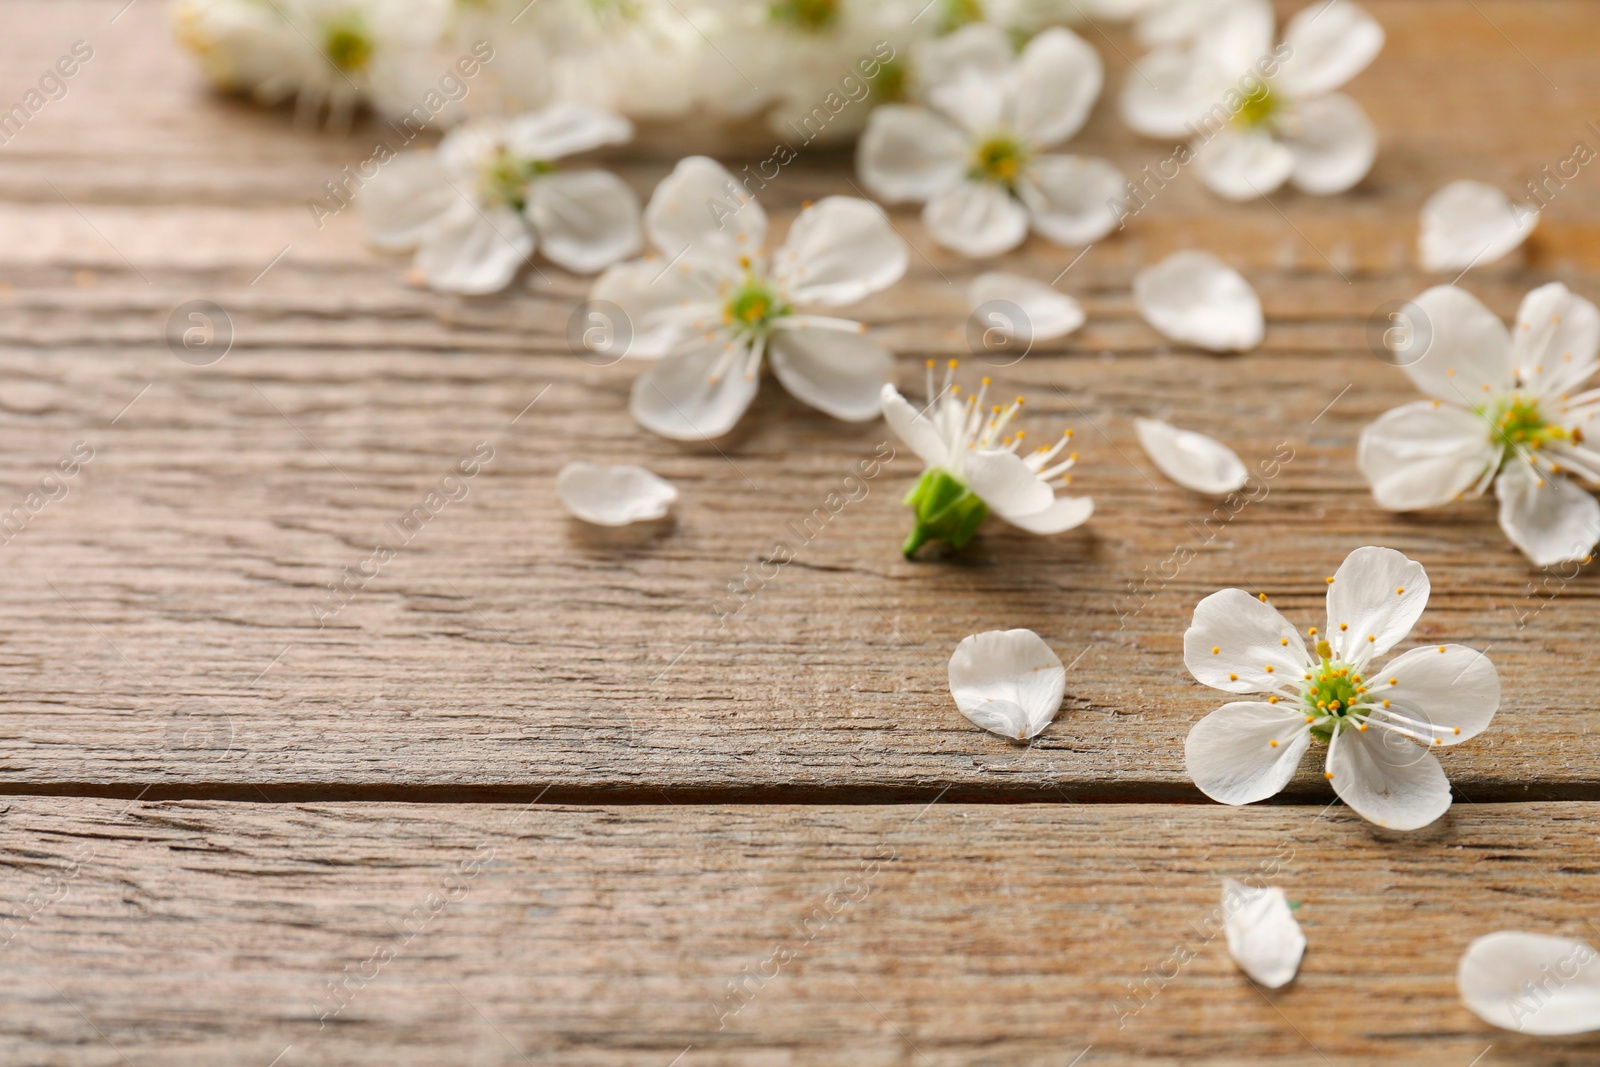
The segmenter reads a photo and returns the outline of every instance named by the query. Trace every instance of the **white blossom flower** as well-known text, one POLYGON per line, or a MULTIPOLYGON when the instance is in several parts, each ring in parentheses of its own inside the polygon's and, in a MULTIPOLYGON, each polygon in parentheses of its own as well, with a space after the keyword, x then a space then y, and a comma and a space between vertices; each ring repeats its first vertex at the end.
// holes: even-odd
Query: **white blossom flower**
POLYGON ((877 417, 879 390, 892 369, 892 354, 866 338, 860 322, 802 312, 801 306, 847 306, 896 283, 907 268, 908 250, 878 206, 857 198, 830 196, 800 212, 782 245, 769 259, 763 250, 768 222, 759 204, 722 166, 703 156, 683 159, 655 191, 644 216, 651 243, 666 260, 637 260, 613 266, 596 281, 591 298, 619 306, 630 336, 624 355, 657 361, 634 381, 630 407, 637 422, 656 433, 683 441, 716 438, 731 430, 756 396, 763 359, 770 354, 774 375, 796 399, 844 421, 866 421, 877 417))
POLYGON ((553 161, 572 154, 629 140, 632 125, 619 116, 575 104, 562 104, 511 120, 477 120, 462 124, 445 137, 435 152, 407 152, 386 163, 359 196, 373 245, 387 249, 417 248, 415 268, 433 289, 477 295, 502 290, 538 246, 553 263, 575 272, 592 273, 637 252, 641 244, 638 198, 621 178, 602 170, 559 171, 553 161))
POLYGON ((949 662, 949 686, 959 709, 968 719, 981 728, 1016 741, 1026 741, 1046 729, 1064 700, 1065 670, 1060 659, 1037 634, 1024 628, 1005 631, 990 631, 966 637, 959 643, 949 662))
POLYGON ((673 485, 643 467, 630 465, 607 466, 585 461, 572 461, 562 468, 557 477, 558 495, 569 511, 579 519, 596 525, 617 526, 666 517, 679 492, 673 485))
POLYGON ((1241 0, 1218 11, 1190 43, 1160 47, 1142 59, 1126 83, 1121 101, 1124 118, 1134 130, 1152 137, 1190 137, 1196 169, 1207 187, 1229 199, 1246 200, 1269 194, 1287 181, 1308 194, 1335 194, 1351 188, 1368 173, 1376 155, 1376 131, 1357 103, 1334 91, 1367 66, 1381 50, 1385 34, 1378 23, 1349 0, 1314 3, 1289 21, 1282 44, 1273 49, 1274 14, 1267 0, 1241 0))
POLYGON ((1502 930, 1475 939, 1462 956, 1457 971, 1458 990, 1465 1006, 1481 1019, 1499 1028, 1540 1036, 1570 1035, 1600 1030, 1600 966, 1595 949, 1584 941, 1542 934, 1502 930))
POLYGON ((1477 264, 1493 262, 1522 244, 1537 224, 1539 212, 1522 204, 1514 203, 1496 187, 1481 182, 1461 180, 1445 185, 1430 197, 1422 208, 1419 248, 1422 264, 1426 270, 1464 271, 1477 264))
POLYGON ((1236 806, 1268 798, 1287 786, 1313 737, 1328 744, 1324 774, 1340 798, 1366 820, 1394 829, 1413 830, 1437 820, 1451 805, 1450 785, 1436 757, 1423 746, 1454 745, 1485 730, 1499 705, 1500 687, 1495 669, 1485 655, 1463 645, 1430 645, 1409 650, 1380 667, 1373 661, 1406 637, 1427 603, 1430 583, 1422 566, 1390 548, 1363 547, 1352 552, 1328 582, 1326 633, 1311 629, 1316 655, 1310 653, 1292 624, 1260 597, 1233 588, 1202 599, 1184 636, 1185 665, 1201 684, 1235 694, 1260 694, 1264 699, 1228 703, 1196 723, 1186 739, 1186 767, 1198 787, 1213 799, 1236 806))
POLYGON ((1260 344, 1264 335, 1264 319, 1259 297, 1246 279, 1209 252, 1185 249, 1135 273, 1132 286, 1136 305, 1142 317, 1154 328, 1167 337, 1213 351, 1246 351, 1260 344))
POLYGON ((927 468, 903 501, 915 512, 915 525, 901 549, 908 559, 928 540, 939 540, 957 549, 967 544, 993 508, 1007 523, 1036 534, 1055 534, 1083 524, 1094 512, 1091 497, 1057 496, 1054 487, 1071 483, 1066 473, 1076 464, 1077 453, 1058 459, 1073 435, 1068 429, 1056 443, 1019 455, 1025 431, 1003 436, 1024 402, 1020 396, 1008 405, 987 406, 990 380, 985 378, 978 393, 961 400, 959 387, 950 382, 957 362, 951 360, 941 388, 935 393, 931 359, 927 371, 928 407, 919 412, 890 384, 882 387, 882 411, 892 429, 922 460, 927 468))
POLYGON ((1268 988, 1280 988, 1295 977, 1307 942, 1282 889, 1274 887, 1256 888, 1226 877, 1223 881, 1222 901, 1225 939, 1229 953, 1238 965, 1253 981, 1268 988))
POLYGON ((1018 340, 1030 345, 1032 341, 1053 339, 1071 333, 1084 325, 1085 314, 1077 301, 1047 284, 1028 277, 1004 272, 988 272, 979 275, 969 284, 967 294, 973 313, 986 316, 979 324, 985 328, 997 330, 1004 338, 1018 340))
POLYGON ((1479 496, 1493 483, 1499 503, 1499 522, 1507 537, 1538 567, 1585 557, 1600 538, 1600 504, 1568 476, 1600 484, 1600 454, 1586 443, 1585 426, 1600 408, 1600 389, 1585 388, 1600 352, 1600 310, 1556 282, 1531 291, 1522 302, 1515 329, 1509 334, 1498 318, 1467 292, 1453 286, 1432 287, 1398 313, 1396 328, 1406 335, 1396 350, 1411 381, 1432 398, 1392 409, 1361 432, 1357 460, 1380 506, 1397 512, 1437 507, 1465 495, 1479 496))
POLYGON ((1163 421, 1137 417, 1134 421, 1136 434, 1142 448, 1164 475, 1185 488, 1210 495, 1225 495, 1244 487, 1249 477, 1246 467, 1234 451, 1215 439, 1197 432, 1179 429, 1163 421))
POLYGON ((1109 233, 1120 218, 1125 179, 1113 165, 1102 159, 1050 153, 1082 127, 1103 83, 1102 63, 1094 49, 1067 29, 1053 28, 1036 35, 1013 61, 1005 33, 994 26, 975 23, 949 38, 963 58, 950 63, 927 93, 928 107, 890 104, 874 109, 858 148, 858 169, 866 186, 888 202, 926 202, 922 220, 936 241, 967 256, 995 256, 1021 244, 1030 229, 1059 244, 1087 244, 1109 233))

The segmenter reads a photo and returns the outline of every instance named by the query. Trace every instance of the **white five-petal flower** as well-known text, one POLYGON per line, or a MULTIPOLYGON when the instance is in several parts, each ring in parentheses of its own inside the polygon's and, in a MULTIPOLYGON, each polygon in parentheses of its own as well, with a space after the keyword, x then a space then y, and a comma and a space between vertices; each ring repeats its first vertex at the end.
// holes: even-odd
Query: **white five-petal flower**
POLYGON ((538 246, 553 263, 577 273, 592 273, 637 252, 641 244, 638 198, 621 178, 602 170, 558 171, 553 162, 568 155, 630 140, 632 124, 618 116, 577 104, 562 104, 505 121, 488 119, 466 122, 446 136, 435 152, 406 152, 386 164, 359 195, 373 245, 388 249, 417 249, 415 267, 431 288, 477 295, 502 290, 538 246))
POLYGON ((1196 723, 1185 740, 1186 767, 1198 787, 1216 801, 1238 805, 1266 799, 1286 787, 1314 737, 1327 743, 1325 773, 1339 797, 1366 820, 1394 829, 1413 830, 1437 820, 1451 805, 1450 783, 1429 747, 1456 744, 1479 734, 1490 722, 1501 700, 1498 674, 1486 656, 1463 645, 1431 645, 1406 651, 1380 668, 1373 661, 1406 637, 1425 607, 1430 587, 1423 566, 1390 549, 1364 546, 1351 553, 1327 584, 1327 628, 1310 653, 1292 624, 1264 600, 1239 589, 1222 590, 1200 601, 1184 640, 1185 663, 1194 677, 1205 685, 1231 693, 1263 695, 1264 699, 1228 703, 1196 723))
POLYGON ((937 68, 918 72, 930 84, 925 93, 928 106, 888 105, 874 109, 858 148, 858 167, 864 184, 879 197, 890 202, 926 202, 922 220, 936 241, 966 256, 995 256, 1021 244, 1030 228, 1057 243, 1081 246, 1105 235, 1120 221, 1125 181, 1119 170, 1103 159, 1049 153, 1081 129, 1103 84, 1103 65, 1092 47, 1067 29, 1053 28, 1036 35, 1015 59, 1006 33, 995 26, 983 23, 966 26, 941 43, 937 68))
POLYGON ((1140 60, 1125 86, 1121 102, 1124 118, 1134 130, 1152 137, 1191 137, 1196 168, 1205 184, 1219 195, 1242 201, 1269 194, 1287 181, 1308 194, 1332 194, 1348 190, 1368 173, 1376 155, 1376 131, 1358 104, 1335 90, 1366 67, 1382 49, 1383 27, 1349 0, 1314 3, 1289 21, 1282 44, 1273 49, 1274 15, 1267 0, 1241 0, 1221 8, 1189 43, 1158 48, 1140 60))
POLYGON ((858 198, 830 196, 807 208, 796 218, 782 247, 768 259, 763 250, 768 220, 757 201, 721 166, 705 156, 683 159, 656 190, 645 213, 645 231, 664 260, 644 259, 615 265, 596 280, 591 299, 615 304, 627 319, 620 326, 628 342, 612 341, 626 356, 657 361, 634 381, 630 409, 641 426, 680 441, 716 438, 731 430, 756 396, 764 356, 770 355, 774 374, 794 397, 841 420, 865 421, 878 417, 880 389, 892 370, 892 354, 863 336, 866 327, 859 322, 801 312, 800 307, 850 305, 899 281, 907 266, 908 250, 878 206, 858 198))
POLYGON ((577 518, 596 525, 619 526, 666 517, 679 492, 673 485, 645 468, 633 465, 610 466, 579 460, 570 462, 559 472, 557 480, 558 495, 569 511, 577 518))
POLYGON ((1462 1002, 1482 1020, 1504 1029, 1540 1036, 1568 1035, 1600 1030, 1600 955, 1584 941, 1542 934, 1501 930, 1475 939, 1458 964, 1457 983, 1462 1002))
POLYGON ((1304 952, 1306 940, 1282 889, 1275 887, 1253 887, 1228 878, 1223 880, 1222 905, 1224 913, 1224 931, 1228 951, 1237 964, 1253 981, 1268 988, 1280 988, 1294 978, 1304 952))
POLYGON ((1397 313, 1395 329, 1404 335, 1393 349, 1415 384, 1433 398, 1392 409, 1361 432, 1357 459, 1379 505, 1395 512, 1437 507, 1465 495, 1479 496, 1493 483, 1499 502, 1499 523, 1512 543, 1539 567, 1585 557, 1600 538, 1600 504, 1567 475, 1600 485, 1600 453, 1585 443, 1585 426, 1600 408, 1600 389, 1583 388, 1596 369, 1600 343, 1600 309, 1553 282, 1529 293, 1522 302, 1515 328, 1509 334, 1498 318, 1467 292, 1451 285, 1432 288, 1397 313))
POLYGON ((1005 631, 990 631, 966 637, 959 643, 949 662, 949 686, 958 707, 968 719, 981 728, 1016 741, 1024 741, 1037 735, 1049 725, 1061 704, 1065 687, 1065 670, 1058 656, 1031 630, 1017 629, 1005 631))
POLYGON ((1020 430, 1007 437, 1004 433, 1023 406, 1020 396, 1007 405, 988 405, 989 379, 984 378, 979 392, 961 399, 959 386, 951 384, 955 361, 951 361, 941 387, 935 392, 931 359, 927 370, 928 406, 920 412, 890 384, 882 387, 882 411, 893 430, 923 461, 927 469, 903 501, 915 511, 916 524, 901 549, 908 559, 928 540, 940 540, 957 549, 966 545, 993 508, 1007 523, 1036 534, 1055 534, 1081 525, 1093 514, 1093 498, 1056 495, 1055 486, 1070 483, 1066 474, 1077 462, 1076 452, 1059 459, 1072 437, 1069 429, 1055 444, 1019 454, 1025 434, 1020 430))

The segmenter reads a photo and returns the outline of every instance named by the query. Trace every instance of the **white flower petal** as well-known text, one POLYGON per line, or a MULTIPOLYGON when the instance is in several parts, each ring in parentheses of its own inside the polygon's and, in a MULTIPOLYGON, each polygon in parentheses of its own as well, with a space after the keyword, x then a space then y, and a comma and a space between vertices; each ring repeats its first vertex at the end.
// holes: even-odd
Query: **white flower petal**
POLYGON ((717 274, 736 278, 740 273, 739 260, 741 256, 759 257, 764 246, 767 227, 766 215, 752 194, 720 164, 703 155, 684 158, 654 192, 645 212, 645 229, 652 243, 670 262, 681 256, 717 274))
POLYGON ((1078 35, 1064 28, 1054 27, 1037 34, 1022 50, 1011 75, 1008 102, 1012 127, 1035 147, 1051 147, 1068 139, 1081 129, 1103 86, 1104 70, 1098 52, 1078 35))
POLYGON ((1040 535, 1052 535, 1080 526, 1092 516, 1094 509, 1093 498, 1063 496, 1056 496, 1050 505, 1039 511, 1021 515, 1014 514, 1001 516, 1004 521, 1028 532, 1040 535))
POLYGON ((997 80, 1003 78, 1015 55, 1010 36, 1000 27, 989 22, 973 22, 947 35, 916 41, 911 73, 917 88, 924 92, 955 77, 962 68, 975 68, 997 80))
POLYGON ((1346 191, 1362 180, 1371 169, 1377 153, 1377 132, 1360 106, 1349 97, 1338 93, 1299 102, 1298 107, 1298 126, 1293 137, 1286 138, 1286 145, 1293 157, 1293 170, 1289 180, 1300 190, 1315 195, 1331 195, 1346 191))
POLYGON ((480 208, 460 198, 427 234, 417 252, 415 264, 425 277, 429 286, 440 291, 468 294, 486 294, 504 289, 534 250, 535 241, 532 233, 520 215, 509 207, 501 206, 480 208))
POLYGON ((1037 473, 1012 452, 1001 450, 980 450, 969 453, 960 460, 969 488, 992 510, 1005 519, 1036 514, 1053 505, 1054 493, 1048 484, 1038 478, 1037 473))
MULTIPOLYGON (((1017 322, 1006 321, 984 324, 1001 330, 1005 335, 1025 342, 1050 339, 1066 335, 1081 327, 1086 318, 1078 302, 1048 284, 1020 275, 1003 272, 988 272, 979 275, 968 286, 967 295, 969 303, 974 311, 991 302, 1004 302, 1014 305, 1022 314, 1022 320, 1017 322)), ((1007 318, 1003 312, 998 319, 1007 318)))
POLYGON ((1527 461, 1515 459, 1507 464, 1496 479, 1495 488, 1499 504, 1499 524, 1509 539, 1534 564, 1541 567, 1584 558, 1600 540, 1600 505, 1592 495, 1563 476, 1540 474, 1527 461))
POLYGON ((1193 133, 1191 126, 1218 101, 1229 86, 1224 78, 1220 82, 1208 65, 1196 61, 1189 50, 1175 46, 1158 48, 1140 59, 1125 80, 1119 101, 1122 119, 1133 130, 1150 138, 1187 137, 1193 133))
POLYGON ((638 423, 655 433, 678 440, 705 440, 730 432, 753 400, 759 387, 759 373, 747 377, 743 372, 744 352, 731 363, 733 370, 713 380, 711 373, 731 343, 718 338, 670 355, 648 367, 633 383, 629 409, 638 423))
POLYGON ((1326 593, 1327 625, 1324 633, 1339 660, 1351 661, 1381 655, 1405 637, 1425 609, 1430 591, 1430 582, 1422 565, 1389 548, 1365 546, 1351 552, 1336 571, 1326 593))
POLYGON ((1306 940, 1281 888, 1255 888, 1229 878, 1223 880, 1224 933, 1229 953, 1238 965, 1253 981, 1268 988, 1280 988, 1295 977, 1306 946, 1306 940))
POLYGON ((701 273, 653 259, 629 261, 611 266, 595 280, 590 297, 591 302, 609 302, 620 308, 624 322, 597 321, 589 324, 609 331, 608 346, 615 345, 621 354, 635 358, 659 359, 684 341, 702 336, 721 320, 715 289, 701 273))
POLYGON ((925 417, 890 384, 884 384, 881 390, 880 401, 883 415, 893 431, 914 451, 927 467, 947 468, 950 461, 944 441, 929 419, 925 417))
POLYGON ((773 275, 790 299, 804 304, 843 305, 854 303, 899 281, 905 272, 909 256, 907 245, 894 231, 882 208, 869 201, 853 197, 829 196, 802 211, 793 224, 781 249, 774 258, 773 275))
POLYGON ((1467 646, 1450 644, 1412 649, 1372 672, 1374 678, 1395 684, 1373 695, 1390 705, 1374 709, 1373 715, 1387 719, 1386 710, 1441 729, 1436 732, 1443 745, 1455 745, 1481 733, 1492 720, 1500 702, 1501 692, 1497 671, 1486 655, 1467 646))
POLYGON ((1422 353, 1402 367, 1422 392, 1450 403, 1470 408, 1483 403, 1486 397, 1510 390, 1513 384, 1510 337, 1500 320, 1469 293, 1450 284, 1431 288, 1406 305, 1399 314, 1414 334, 1411 349, 1422 353))
POLYGON ((677 488, 643 467, 627 465, 608 466, 585 461, 572 461, 562 468, 557 479, 558 495, 569 511, 578 518, 597 525, 618 526, 665 517, 678 497, 677 488))
POLYGON ((1291 705, 1259 702, 1237 702, 1224 705, 1193 725, 1185 743, 1186 771, 1197 787, 1211 799, 1233 806, 1261 801, 1279 793, 1293 777, 1311 739, 1303 714, 1291 705))
POLYGON ((1061 661, 1037 634, 1025 628, 1005 631, 990 631, 963 638, 949 661, 949 686, 961 713, 981 727, 1018 741, 1032 738, 1048 726, 1063 701, 1066 673, 1061 661))
POLYGON ((639 201, 631 188, 615 174, 599 170, 557 172, 531 184, 525 213, 536 230, 544 256, 564 269, 577 273, 593 273, 639 252, 642 244, 639 201))
POLYGON ((821 328, 775 330, 770 339, 770 358, 774 374, 789 392, 799 400, 838 419, 857 422, 871 420, 880 416, 882 388, 893 371, 893 357, 886 349, 859 334, 821 328))
POLYGON ((1184 661, 1193 676, 1204 685, 1231 693, 1248 693, 1268 691, 1293 684, 1312 663, 1303 641, 1291 623, 1275 608, 1241 589, 1225 589, 1207 596, 1196 606, 1190 626, 1184 634, 1184 661))
POLYGON ((1199 493, 1225 495, 1244 486, 1249 476, 1246 467, 1234 451, 1215 439, 1196 432, 1179 429, 1159 420, 1136 417, 1134 424, 1140 445, 1162 473, 1178 484, 1199 493))
POLYGON ((924 201, 960 183, 965 173, 969 137, 947 119, 924 108, 890 104, 873 109, 857 149, 857 167, 864 185, 875 195, 889 202, 924 201))
POLYGON ((1018 194, 1033 215, 1032 224, 1035 231, 1055 242, 1070 245, 1088 244, 1112 232, 1126 212, 1126 179, 1114 165, 1103 159, 1081 156, 1052 155, 1039 158, 1029 168, 1018 185, 1018 194))
POLYGON ((432 227, 460 198, 448 181, 435 152, 406 152, 391 160, 361 189, 356 201, 366 224, 368 241, 376 247, 391 250, 411 249, 417 246, 432 227))
POLYGON ((541 111, 508 120, 505 129, 508 147, 519 156, 540 161, 550 161, 603 146, 626 143, 633 138, 633 128, 627 119, 604 110, 577 103, 566 102, 554 105, 541 111))
POLYGON ((1458 990, 1465 1006, 1482 1020, 1503 1029, 1540 1036, 1570 1035, 1600 1030, 1600 970, 1595 949, 1583 941, 1529 932, 1499 931, 1475 939, 1462 956, 1457 971, 1458 990))
POLYGON ((1002 124, 1006 102, 1005 77, 996 78, 991 72, 972 66, 963 66, 953 71, 947 79, 926 91, 927 101, 971 136, 984 136, 990 134, 1002 124))
POLYGON ((1285 27, 1284 42, 1292 49, 1280 65, 1278 79, 1285 92, 1300 98, 1319 96, 1338 88, 1370 64, 1381 51, 1385 37, 1383 27, 1361 8, 1348 0, 1335 0, 1328 4, 1318 3, 1302 8, 1285 27))
POLYGON ((1343 728, 1331 746, 1327 766, 1335 793, 1361 817, 1382 827, 1398 830, 1416 830, 1433 823, 1447 811, 1451 803, 1450 785, 1434 754, 1399 735, 1377 727, 1364 732, 1343 728))
POLYGON ((1248 350, 1260 344, 1265 330, 1260 301, 1252 287, 1243 277, 1210 253, 1191 250, 1176 253, 1157 264, 1138 271, 1132 284, 1138 309, 1147 322, 1165 336, 1213 351, 1248 350))
POLYGON ((1295 168, 1295 154, 1263 131, 1224 128, 1196 149, 1194 164, 1201 179, 1208 188, 1226 198, 1241 201, 1255 199, 1275 191, 1288 179, 1295 168))
POLYGON ((1429 271, 1462 271, 1474 265, 1492 263, 1523 243, 1538 223, 1539 212, 1511 200, 1496 187, 1476 181, 1459 180, 1447 184, 1432 195, 1422 208, 1419 250, 1422 265, 1429 271))
POLYGON ((1216 17, 1202 28, 1194 46, 1196 54, 1208 61, 1220 72, 1226 72, 1228 88, 1236 86, 1241 76, 1269 56, 1272 52, 1275 23, 1275 14, 1270 0, 1238 0, 1216 13, 1216 17))
POLYGON ((1597 353, 1600 349, 1600 310, 1588 300, 1573 294, 1562 283, 1549 283, 1528 293, 1521 304, 1512 338, 1513 360, 1528 387, 1545 396, 1567 392, 1590 377, 1595 367, 1597 353))
POLYGON ((1406 511, 1439 506, 1454 500, 1477 484, 1500 455, 1500 449, 1490 438, 1490 428, 1484 418, 1458 407, 1424 399, 1391 410, 1363 429, 1358 443, 1357 465, 1372 486, 1375 502, 1387 510, 1406 511))
POLYGON ((991 183, 964 180, 959 184, 938 194, 928 202, 923 213, 924 224, 938 243, 969 257, 993 256, 1013 249, 1023 241, 1027 234, 1029 219, 1027 211, 1001 187, 991 183))

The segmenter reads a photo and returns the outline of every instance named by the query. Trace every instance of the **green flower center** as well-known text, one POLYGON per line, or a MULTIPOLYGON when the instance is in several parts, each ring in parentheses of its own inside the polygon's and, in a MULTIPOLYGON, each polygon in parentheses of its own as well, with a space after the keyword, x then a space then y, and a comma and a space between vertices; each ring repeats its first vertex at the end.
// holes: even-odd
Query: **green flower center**
POLYGON ((900 59, 893 59, 881 64, 876 75, 869 79, 870 88, 874 104, 897 102, 906 99, 907 68, 900 59))
POLYGON ((792 313, 792 308, 781 300, 766 283, 751 276, 747 270, 745 280, 726 301, 723 310, 723 322, 737 332, 755 336, 764 335, 769 331, 774 320, 792 313))
POLYGON ((347 73, 361 71, 371 59, 374 49, 371 41, 359 16, 353 15, 345 19, 327 26, 324 32, 324 51, 328 59, 340 70, 347 73))
POLYGON ((966 546, 988 515, 988 506, 958 478, 946 470, 938 467, 927 469, 901 502, 915 510, 915 527, 902 546, 903 555, 909 560, 922 545, 931 540, 940 540, 957 549, 966 546))
POLYGON ((485 202, 492 205, 506 205, 519 212, 526 206, 527 185, 536 177, 553 172, 555 168, 551 163, 514 156, 504 146, 497 148, 483 167, 480 176, 480 189, 485 202))
POLYGON ((1492 422, 1491 440, 1512 450, 1524 448, 1537 449, 1550 442, 1568 440, 1573 436, 1571 432, 1546 420, 1537 399, 1520 393, 1514 393, 1499 401, 1493 408, 1483 412, 1492 422))
POLYGON ((1028 161, 1027 147, 1009 134, 997 134, 981 142, 974 153, 971 175, 974 179, 994 182, 1011 189, 1028 161))
POLYGON ((1318 641, 1317 650, 1322 659, 1320 666, 1313 669, 1312 676, 1304 698, 1304 709, 1307 715, 1323 719, 1331 715, 1332 720, 1318 723, 1311 728, 1312 735, 1326 742, 1330 740, 1333 733, 1364 699, 1365 689, 1363 676, 1351 665, 1331 659, 1331 649, 1327 641, 1318 641))
POLYGON ((1280 107, 1279 98, 1274 95, 1267 84, 1262 82, 1242 102, 1232 119, 1236 125, 1248 129, 1258 128, 1268 124, 1274 118, 1280 107))
POLYGON ((809 31, 818 32, 829 29, 839 21, 840 0, 773 0, 768 7, 769 17, 774 21, 785 22, 809 31))

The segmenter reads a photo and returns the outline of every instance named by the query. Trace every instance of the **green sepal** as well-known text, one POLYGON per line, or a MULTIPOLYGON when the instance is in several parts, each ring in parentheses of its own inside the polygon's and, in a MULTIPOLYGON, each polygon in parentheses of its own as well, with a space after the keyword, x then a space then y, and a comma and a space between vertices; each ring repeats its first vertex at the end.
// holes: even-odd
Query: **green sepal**
POLYGON ((908 560, 929 540, 939 540, 957 549, 965 547, 988 516, 988 506, 961 481, 942 468, 929 468, 904 498, 903 503, 914 510, 917 522, 901 549, 908 560))

